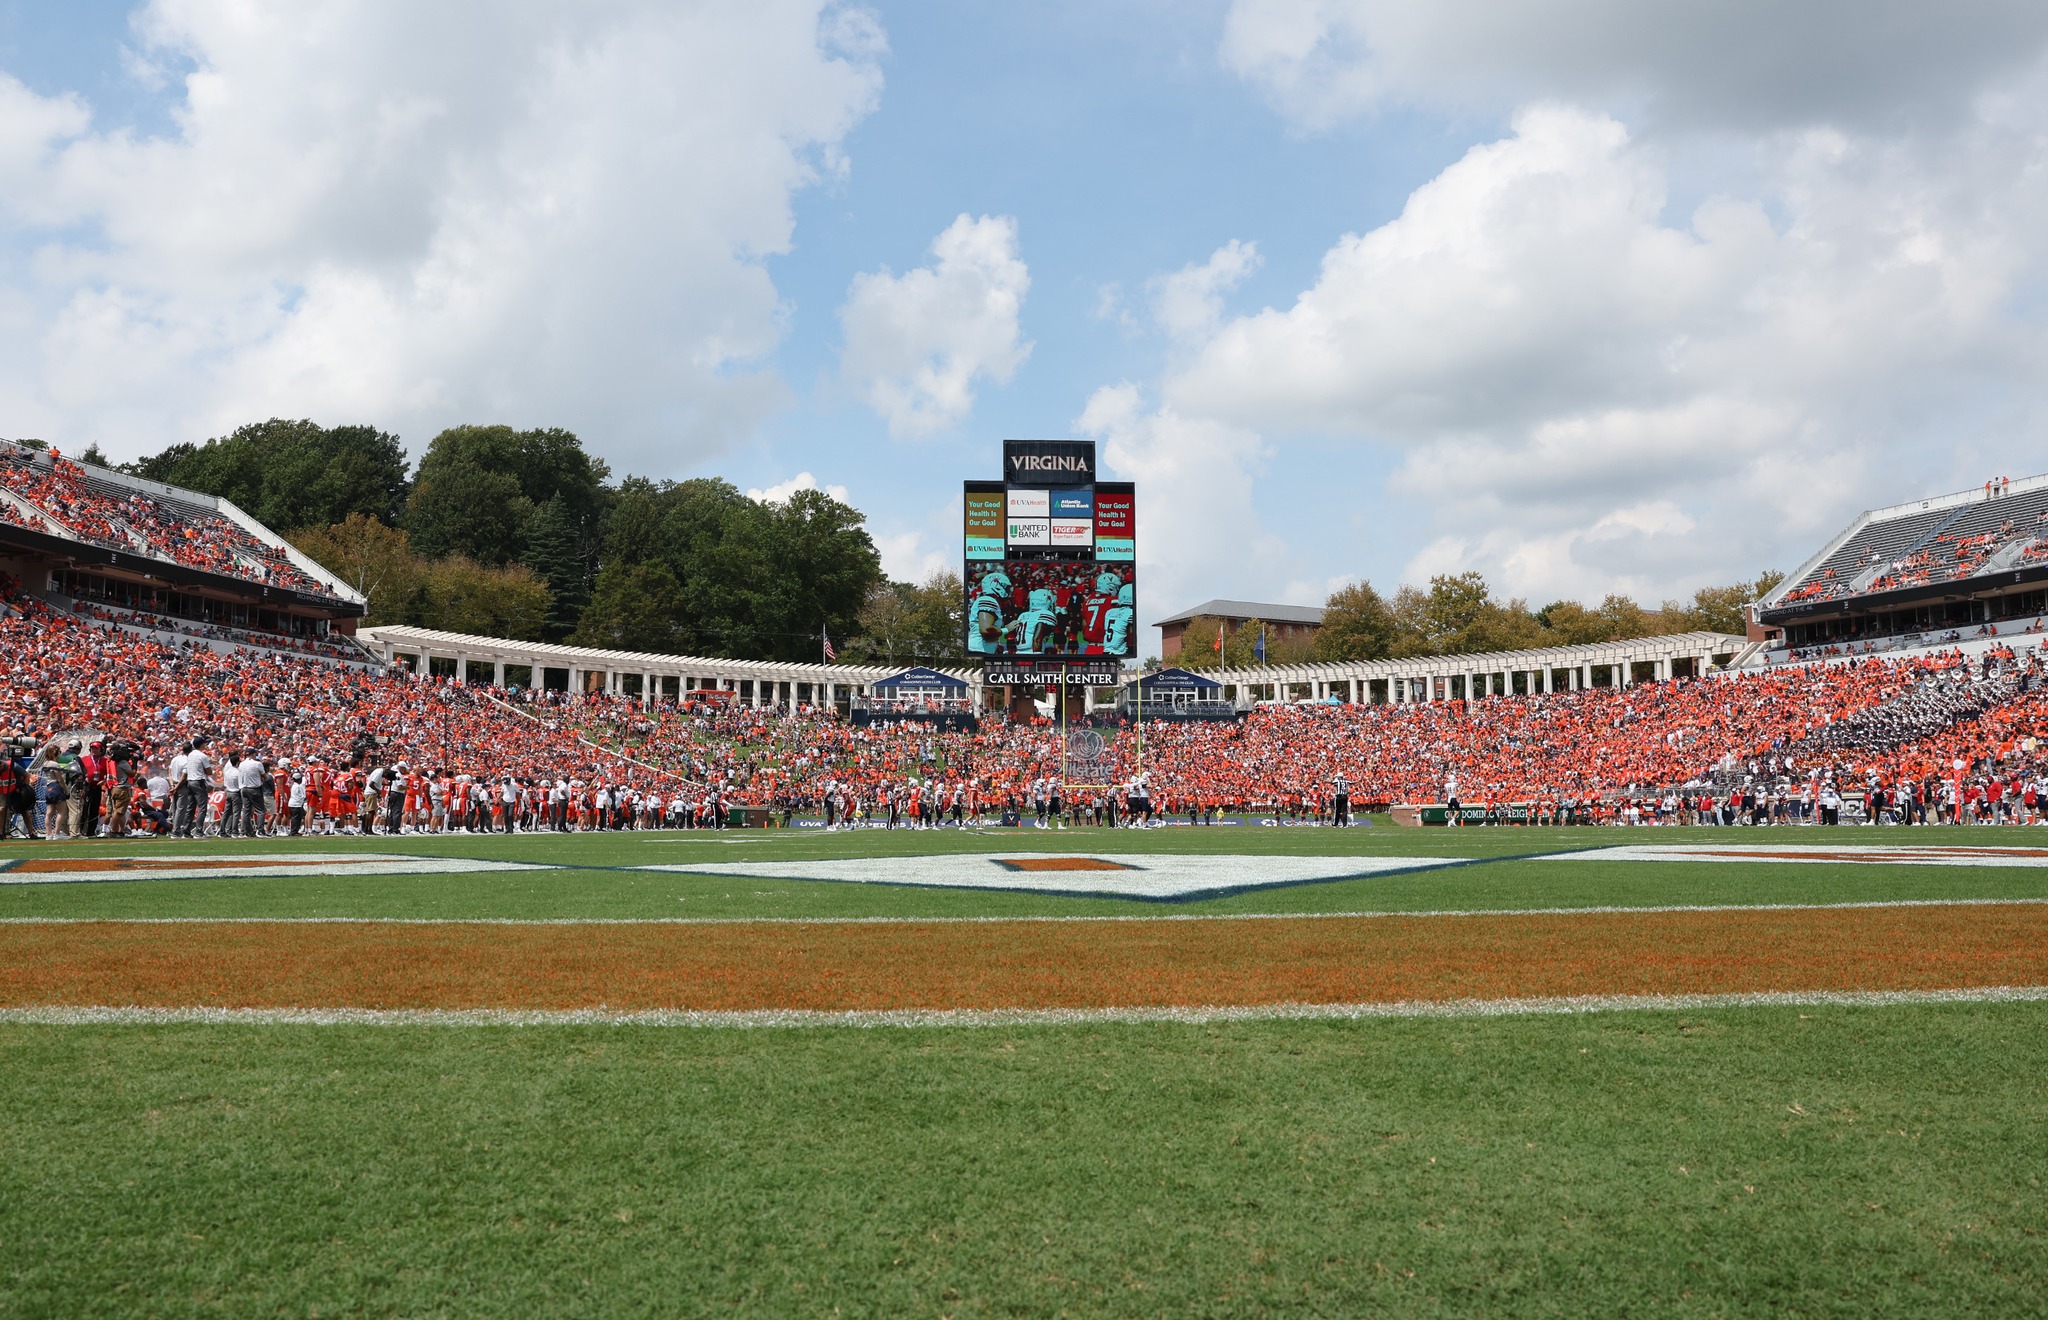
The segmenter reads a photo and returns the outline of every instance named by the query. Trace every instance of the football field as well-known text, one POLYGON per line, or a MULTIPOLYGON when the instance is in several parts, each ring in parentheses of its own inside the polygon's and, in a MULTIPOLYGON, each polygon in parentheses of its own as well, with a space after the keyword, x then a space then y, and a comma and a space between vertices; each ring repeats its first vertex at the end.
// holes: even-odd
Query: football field
POLYGON ((779 831, 3 846, 0 886, 0 1315, 736 1313, 850 1315, 2041 1313, 2048 1264, 2048 833, 2015 829, 1397 829, 1246 826, 1141 830, 779 831))

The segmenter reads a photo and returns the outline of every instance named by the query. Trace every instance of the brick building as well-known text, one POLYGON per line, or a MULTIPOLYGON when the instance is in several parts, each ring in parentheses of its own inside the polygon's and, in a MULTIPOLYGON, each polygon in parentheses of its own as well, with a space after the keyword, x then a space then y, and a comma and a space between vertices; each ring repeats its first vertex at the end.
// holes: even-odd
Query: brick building
POLYGON ((1189 624, 1199 618, 1225 620, 1234 632, 1249 623, 1264 623, 1269 645, 1285 640, 1310 641, 1320 628, 1324 614, 1323 608, 1221 599, 1208 601, 1155 623, 1162 631, 1161 658, 1168 663, 1181 653, 1182 636, 1189 624))

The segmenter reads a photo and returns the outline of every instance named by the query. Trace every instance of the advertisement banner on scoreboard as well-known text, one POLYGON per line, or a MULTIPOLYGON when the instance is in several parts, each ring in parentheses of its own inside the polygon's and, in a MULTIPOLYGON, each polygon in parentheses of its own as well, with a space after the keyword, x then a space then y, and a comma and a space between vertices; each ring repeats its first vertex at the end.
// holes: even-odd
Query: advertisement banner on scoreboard
POLYGON ((1001 560, 1004 556, 1006 535, 1005 524, 1006 505, 1005 492, 998 486, 977 488, 971 483, 964 493, 965 525, 965 559, 970 560, 1001 560))
POLYGON ((1129 562, 1135 560, 1134 517, 1134 494, 1129 488, 1113 489, 1102 487, 1094 491, 1095 521, 1095 549, 1098 560, 1129 562))
POLYGON ((1135 657, 1137 645, 1133 565, 1118 563, 1012 560, 999 563, 968 563, 965 584, 967 626, 966 649, 970 655, 989 657, 1101 656, 1122 659, 1135 657))
POLYGON ((1013 518, 1007 522, 1007 542, 1010 547, 1042 548, 1051 546, 1051 523, 1046 519, 1013 518))

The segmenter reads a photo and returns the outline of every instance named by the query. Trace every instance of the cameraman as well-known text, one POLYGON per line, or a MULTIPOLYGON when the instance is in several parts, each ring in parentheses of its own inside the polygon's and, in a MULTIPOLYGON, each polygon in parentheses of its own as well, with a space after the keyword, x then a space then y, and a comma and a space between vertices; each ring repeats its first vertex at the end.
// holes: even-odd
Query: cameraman
POLYGON ((64 744, 55 764, 58 781, 64 791, 68 822, 68 834, 74 839, 88 838, 97 831, 98 794, 96 785, 92 783, 90 769, 80 741, 73 739, 64 744))
POLYGON ((28 769, 34 754, 34 742, 21 735, 15 735, 0 745, 0 839, 12 837, 14 818, 19 815, 22 819, 24 837, 36 838, 34 787, 28 769))

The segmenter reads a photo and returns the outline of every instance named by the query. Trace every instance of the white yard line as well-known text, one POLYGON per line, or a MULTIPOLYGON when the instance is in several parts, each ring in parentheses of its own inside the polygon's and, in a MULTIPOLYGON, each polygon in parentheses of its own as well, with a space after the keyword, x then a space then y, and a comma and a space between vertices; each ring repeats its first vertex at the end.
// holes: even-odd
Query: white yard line
POLYGON ((183 1025, 455 1027, 631 1026, 704 1028, 929 1027, 1006 1027, 1108 1024, 1208 1024, 1269 1021, 1319 1021, 1550 1016, 1639 1010, 1682 1011, 1768 1007, 1893 1007, 1917 1005, 2048 1002, 2048 987, 2025 986, 1921 991, 1781 992, 1681 995, 1630 995, 1362 1003, 1018 1010, 919 1010, 831 1012, 798 1010, 720 1011, 654 1010, 439 1010, 50 1007, 0 1009, 0 1025, 183 1025))

